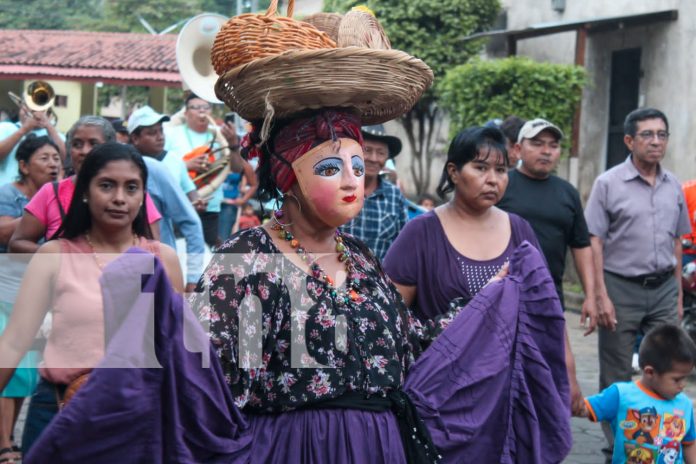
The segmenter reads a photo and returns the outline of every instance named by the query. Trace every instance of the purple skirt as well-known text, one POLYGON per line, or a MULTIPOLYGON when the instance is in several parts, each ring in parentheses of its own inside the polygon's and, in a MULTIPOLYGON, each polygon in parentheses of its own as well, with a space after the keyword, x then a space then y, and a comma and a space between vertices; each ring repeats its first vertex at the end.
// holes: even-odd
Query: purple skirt
MULTIPOLYGON (((88 382, 46 430, 23 461, 29 464, 70 462, 217 463, 405 463, 405 454, 395 414, 341 409, 309 409, 274 415, 244 415, 235 407, 220 366, 214 360, 207 369, 201 368, 202 357, 215 355, 203 330, 183 330, 186 324, 198 324, 190 311, 183 311, 181 298, 173 293, 159 262, 144 284, 145 291, 158 295, 154 310, 126 311, 108 309, 138 306, 138 301, 124 301, 121 281, 136 273, 132 266, 115 267, 116 260, 102 278, 104 291, 106 333, 110 335, 105 360, 91 375, 88 382), (154 334, 155 355, 148 359, 141 346, 131 341, 154 334), (112 359, 122 367, 136 366, 156 362, 161 368, 105 368, 112 359)), ((513 255, 509 277, 482 290, 411 367, 404 386, 426 424, 445 462, 559 463, 568 452, 571 444, 568 384, 564 359, 564 320, 555 289, 540 253, 525 243, 513 255)))
POLYGON ((247 416, 253 437, 250 449, 250 463, 302 463, 313 464, 336 463, 344 464, 357 463, 381 463, 388 464, 405 462, 404 450, 395 415, 390 412, 378 413, 365 411, 336 409, 304 410, 274 415, 255 415, 247 416))

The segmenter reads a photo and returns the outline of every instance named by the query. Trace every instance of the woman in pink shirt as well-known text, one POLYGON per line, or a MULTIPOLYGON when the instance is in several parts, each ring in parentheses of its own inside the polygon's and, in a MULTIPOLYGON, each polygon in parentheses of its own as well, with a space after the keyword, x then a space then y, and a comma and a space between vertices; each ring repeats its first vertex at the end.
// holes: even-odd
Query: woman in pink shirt
MULTIPOLYGON (((67 143, 71 158, 73 168, 76 174, 61 181, 57 184, 47 183, 36 193, 28 205, 9 243, 9 251, 15 253, 32 253, 37 251, 39 247, 38 242, 43 238, 49 239, 54 237, 62 222, 64 217, 68 210, 74 193, 78 175, 85 159, 94 147, 107 142, 115 141, 115 132, 110 122, 103 118, 96 116, 83 116, 73 126, 67 134, 67 143)), ((152 202, 150 197, 146 195, 147 218, 155 238, 159 239, 159 222, 161 216, 152 202)))
POLYGON ((138 247, 160 257, 175 290, 183 293, 183 279, 177 256, 173 249, 154 240, 146 218, 145 197, 147 170, 142 159, 131 146, 109 142, 96 147, 82 165, 66 218, 57 234, 61 238, 50 241, 41 246, 30 263, 24 278, 7 330, 0 337, 0 390, 6 384, 19 360, 29 347, 48 309, 52 310, 52 325, 40 371, 41 380, 30 404, 22 442, 22 450, 24 454, 59 410, 58 404, 70 384, 90 371, 104 356, 104 319, 100 277, 104 267, 131 247, 138 247))

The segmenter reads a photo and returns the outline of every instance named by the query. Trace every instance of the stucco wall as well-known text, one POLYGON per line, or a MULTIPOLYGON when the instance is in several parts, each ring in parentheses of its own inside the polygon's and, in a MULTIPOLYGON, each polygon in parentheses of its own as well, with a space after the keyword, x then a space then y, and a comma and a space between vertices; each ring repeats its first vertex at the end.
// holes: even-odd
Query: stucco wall
MULTIPOLYGON (((505 5, 508 10, 508 29, 519 29, 529 25, 552 21, 563 21, 645 13, 670 9, 679 9, 679 20, 672 22, 660 22, 650 26, 624 29, 589 35, 586 53, 586 66, 591 80, 583 95, 579 161, 579 188, 584 197, 588 195, 595 177, 605 170, 611 63, 612 52, 623 49, 641 47, 640 105, 657 107, 665 112, 670 120, 670 144, 664 165, 682 180, 696 177, 696 154, 692 148, 696 142, 696 132, 690 130, 690 109, 696 106, 696 91, 692 90, 694 77, 692 59, 694 44, 696 40, 696 2, 673 0, 654 2, 631 0, 608 2, 600 0, 567 0, 565 13, 559 14, 552 10, 550 0, 505 0, 505 5)), ((572 63, 574 58, 575 33, 564 33, 518 42, 518 53, 542 61, 572 63)))

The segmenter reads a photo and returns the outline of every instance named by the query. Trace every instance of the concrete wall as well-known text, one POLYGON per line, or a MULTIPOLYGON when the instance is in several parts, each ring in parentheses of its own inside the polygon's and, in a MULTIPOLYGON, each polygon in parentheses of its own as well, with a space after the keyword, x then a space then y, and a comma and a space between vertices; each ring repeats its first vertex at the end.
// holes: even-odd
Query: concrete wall
MULTIPOLYGON (((696 3, 688 0, 670 0, 658 2, 627 0, 608 2, 601 0, 567 0, 566 10, 562 13, 553 12, 550 0, 505 0, 505 6, 508 10, 508 29, 519 29, 534 24, 553 21, 564 21, 646 13, 670 9, 679 9, 679 20, 672 22, 661 22, 647 27, 631 28, 589 35, 586 53, 586 65, 589 75, 589 84, 583 95, 579 161, 579 189, 584 197, 588 195, 595 177, 605 170, 611 65, 612 52, 622 49, 640 47, 642 51, 639 105, 654 106, 664 111, 670 120, 671 139, 664 165, 682 180, 696 177, 696 156, 690 148, 696 143, 696 132, 690 130, 689 109, 696 106, 696 91, 692 90, 693 74, 692 53, 696 32, 696 3)), ((542 61, 572 63, 574 59, 575 33, 566 33, 519 41, 517 53, 542 61)))

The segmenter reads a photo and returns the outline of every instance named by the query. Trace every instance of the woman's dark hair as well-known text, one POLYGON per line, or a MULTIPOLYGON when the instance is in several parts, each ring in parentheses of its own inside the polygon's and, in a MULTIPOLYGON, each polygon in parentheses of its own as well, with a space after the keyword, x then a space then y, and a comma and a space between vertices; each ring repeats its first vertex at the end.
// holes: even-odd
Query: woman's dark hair
POLYGON ((473 126, 463 130, 454 138, 449 147, 446 163, 439 183, 436 192, 444 200, 446 195, 454 190, 454 186, 447 170, 447 164, 452 163, 456 166, 457 170, 461 169, 465 164, 476 159, 486 159, 493 152, 501 153, 506 167, 508 163, 508 157, 505 145, 505 136, 498 128, 473 126))
MULTIPOLYGON (((272 128, 267 141, 260 146, 260 157, 257 169, 258 186, 256 196, 262 203, 280 199, 282 195, 277 186, 275 180, 271 167, 270 158, 274 155, 271 146, 274 139, 282 128, 288 124, 291 120, 280 120, 275 122, 272 128)), ((260 132, 263 122, 261 121, 252 122, 252 130, 249 134, 250 142, 254 145, 261 143, 260 132)), ((241 154, 243 158, 248 159, 250 150, 242 147, 241 154)))
MULTIPOLYGON (((51 239, 60 238, 74 239, 88 231, 92 223, 88 204, 82 200, 87 197, 90 183, 97 174, 111 162, 120 161, 130 161, 139 169, 144 191, 146 192, 147 179, 148 175, 147 168, 141 156, 132 146, 114 142, 107 142, 93 148, 90 153, 86 156, 79 174, 76 179, 75 190, 67 213, 61 226, 51 239)), ((135 234, 149 239, 153 237, 147 218, 145 198, 131 227, 135 234)))
MULTIPOLYGON (((59 154, 60 150, 55 142, 47 136, 39 136, 29 133, 19 145, 15 153, 15 157, 18 162, 22 161, 27 164, 29 163, 31 157, 36 151, 45 146, 49 145, 56 149, 59 154)), ((25 177, 20 169, 18 173, 20 181, 25 177)))

